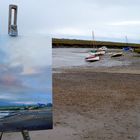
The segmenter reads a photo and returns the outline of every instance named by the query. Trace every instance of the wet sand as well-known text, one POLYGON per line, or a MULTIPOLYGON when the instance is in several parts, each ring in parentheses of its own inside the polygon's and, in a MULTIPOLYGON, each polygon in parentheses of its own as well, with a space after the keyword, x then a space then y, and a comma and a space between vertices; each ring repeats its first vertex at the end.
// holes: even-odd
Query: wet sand
MULTIPOLYGON (((30 132, 30 135, 33 140, 47 140, 45 139, 54 140, 112 140, 140 140, 140 61, 136 58, 137 61, 125 66, 99 67, 95 68, 91 66, 87 67, 83 66, 84 67, 58 68, 54 68, 53 81, 54 103, 54 130, 38 131, 30 132)), ((4 135, 3 140, 10 140, 8 139, 21 140, 21 133, 10 134, 12 133, 8 133, 4 135)))

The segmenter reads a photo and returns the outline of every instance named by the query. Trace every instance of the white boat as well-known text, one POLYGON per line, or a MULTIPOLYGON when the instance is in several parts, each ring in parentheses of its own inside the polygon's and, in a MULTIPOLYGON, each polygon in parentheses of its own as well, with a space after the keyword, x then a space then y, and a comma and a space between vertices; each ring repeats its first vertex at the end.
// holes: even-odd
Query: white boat
POLYGON ((98 56, 92 55, 87 57, 84 59, 88 62, 92 62, 101 60, 100 59, 100 57, 98 56))
POLYGON ((90 55, 96 55, 96 56, 100 55, 104 55, 105 53, 105 51, 98 51, 96 52, 90 52, 90 55))
POLYGON ((112 57, 119 57, 123 55, 123 53, 121 52, 117 52, 119 53, 115 53, 110 56, 112 57))
POLYGON ((107 47, 105 46, 104 46, 100 48, 99 47, 98 51, 107 51, 107 47))

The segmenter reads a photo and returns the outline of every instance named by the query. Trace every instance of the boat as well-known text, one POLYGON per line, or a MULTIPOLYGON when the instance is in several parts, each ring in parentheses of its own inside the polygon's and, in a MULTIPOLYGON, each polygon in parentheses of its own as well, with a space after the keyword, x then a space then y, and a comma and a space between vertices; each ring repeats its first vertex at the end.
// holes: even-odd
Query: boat
POLYGON ((101 60, 100 59, 100 57, 95 55, 91 55, 91 56, 85 58, 86 61, 89 62, 93 62, 101 60))
POLYGON ((123 47, 123 51, 128 52, 133 52, 135 50, 133 48, 129 46, 128 41, 127 35, 126 37, 125 35, 126 45, 127 46, 123 47))
POLYGON ((119 57, 123 55, 123 53, 121 52, 117 52, 119 53, 115 53, 110 56, 112 57, 119 57))
POLYGON ((100 55, 104 55, 105 53, 105 51, 100 51, 92 52, 91 50, 90 54, 92 55, 96 55, 96 56, 100 55))
POLYGON ((133 48, 129 47, 125 47, 124 46, 123 51, 127 52, 131 52, 129 51, 133 52, 134 51, 133 48))
POLYGON ((94 53, 98 52, 96 51, 98 50, 92 50, 89 52, 94 53))
POLYGON ((107 51, 107 47, 106 46, 102 46, 102 47, 97 50, 99 51, 107 51))

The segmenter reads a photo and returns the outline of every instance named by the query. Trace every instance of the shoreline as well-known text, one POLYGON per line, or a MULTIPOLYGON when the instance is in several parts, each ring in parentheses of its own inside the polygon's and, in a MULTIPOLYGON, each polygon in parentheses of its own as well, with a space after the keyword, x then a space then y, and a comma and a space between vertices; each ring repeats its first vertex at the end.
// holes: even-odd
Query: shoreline
POLYGON ((92 72, 101 73, 99 72, 103 73, 101 72, 106 73, 118 73, 122 74, 120 73, 125 74, 125 73, 128 74, 140 74, 140 62, 137 64, 133 64, 133 63, 128 65, 118 66, 114 66, 108 67, 102 66, 98 67, 88 66, 84 67, 86 66, 75 66, 67 67, 57 68, 53 68, 53 73, 74 73, 79 71, 80 70, 82 72, 92 72))
MULTIPOLYGON (((71 39, 64 39, 54 38, 52 39, 53 47, 54 48, 90 48, 88 47, 93 48, 93 40, 87 40, 71 39)), ((136 48, 140 48, 140 44, 136 43, 127 43, 127 44, 126 46, 126 42, 120 42, 104 41, 94 40, 94 45, 98 47, 106 46, 110 48, 122 48, 127 46, 128 47, 136 48)))

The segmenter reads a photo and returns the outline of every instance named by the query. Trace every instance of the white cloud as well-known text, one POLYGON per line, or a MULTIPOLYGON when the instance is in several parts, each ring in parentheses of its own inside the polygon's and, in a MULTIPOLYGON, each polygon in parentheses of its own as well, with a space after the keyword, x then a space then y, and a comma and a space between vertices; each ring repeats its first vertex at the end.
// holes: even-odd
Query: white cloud
POLYGON ((0 100, 3 100, 1 99, 6 100, 12 100, 10 99, 14 100, 15 98, 15 96, 8 96, 10 95, 5 93, 5 96, 4 94, 0 95, 0 100))
POLYGON ((122 21, 118 22, 110 23, 110 25, 117 26, 135 26, 136 25, 140 26, 140 20, 138 21, 122 21))
POLYGON ((18 104, 22 104, 26 105, 37 104, 37 102, 25 101, 17 101, 19 102, 14 102, 12 103, 18 104))
POLYGON ((65 28, 57 29, 53 32, 56 34, 57 34, 61 35, 59 34, 66 35, 73 35, 75 36, 80 35, 82 36, 88 33, 84 31, 84 30, 76 28, 70 28, 72 27, 68 28, 65 28))

